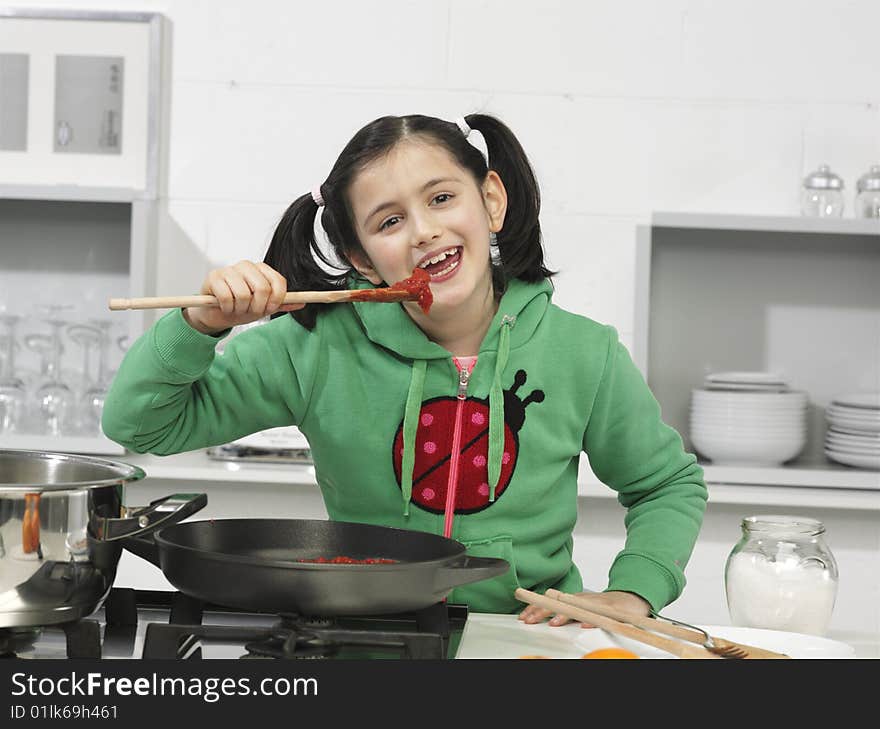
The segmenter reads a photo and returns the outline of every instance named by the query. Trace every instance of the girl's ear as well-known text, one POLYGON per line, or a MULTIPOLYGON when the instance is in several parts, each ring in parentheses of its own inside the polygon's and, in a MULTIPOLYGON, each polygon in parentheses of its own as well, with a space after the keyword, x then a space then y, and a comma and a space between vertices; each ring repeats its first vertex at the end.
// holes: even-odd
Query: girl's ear
POLYGON ((351 252, 348 257, 352 264, 358 272, 374 285, 380 285, 383 280, 373 267, 366 255, 362 252, 351 252))
POLYGON ((482 191, 484 203, 487 212, 490 232, 497 233, 502 229, 507 209, 507 192, 502 180, 496 171, 490 169, 482 185, 482 191))

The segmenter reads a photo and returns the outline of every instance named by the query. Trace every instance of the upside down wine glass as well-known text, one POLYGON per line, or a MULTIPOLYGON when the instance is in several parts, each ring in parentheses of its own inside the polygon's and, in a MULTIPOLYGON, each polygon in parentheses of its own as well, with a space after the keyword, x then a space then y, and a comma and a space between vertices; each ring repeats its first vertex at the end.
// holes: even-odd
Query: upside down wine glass
POLYGON ((33 374, 30 384, 33 387, 50 378, 52 366, 52 361, 53 341, 50 335, 42 333, 28 333, 23 338, 24 342, 27 349, 35 353, 39 359, 39 371, 33 374))
POLYGON ((24 381, 17 376, 15 366, 15 353, 16 345, 15 332, 20 316, 12 314, 0 309, 0 325, 3 331, 4 355, 0 369, 0 433, 11 433, 19 429, 23 418, 26 401, 26 390, 24 381))
POLYGON ((63 380, 61 369, 61 358, 63 353, 62 330, 67 322, 60 318, 62 310, 70 307, 62 305, 51 305, 43 307, 47 312, 46 322, 50 325, 52 332, 52 340, 51 361, 47 379, 39 386, 36 392, 37 401, 45 432, 54 436, 62 435, 68 426, 74 398, 74 393, 68 383, 63 380))
POLYGON ((83 396, 83 423, 86 430, 92 434, 101 434, 101 420, 104 404, 110 383, 110 379, 108 367, 108 348, 110 340, 110 329, 114 323, 110 320, 98 319, 91 319, 90 322, 94 330, 98 332, 98 366, 96 378, 87 388, 83 396))
POLYGON ((94 326, 83 324, 75 324, 67 328, 67 335, 70 340, 81 347, 83 356, 82 366, 81 399, 78 415, 80 430, 86 434, 95 434, 97 430, 89 402, 89 392, 95 383, 95 377, 92 373, 92 356, 95 349, 100 343, 102 332, 94 326))

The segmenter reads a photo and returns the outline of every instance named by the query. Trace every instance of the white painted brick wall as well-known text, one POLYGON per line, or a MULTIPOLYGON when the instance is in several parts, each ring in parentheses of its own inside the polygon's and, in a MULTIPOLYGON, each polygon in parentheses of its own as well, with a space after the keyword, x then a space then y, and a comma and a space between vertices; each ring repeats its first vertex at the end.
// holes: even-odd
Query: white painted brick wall
MULTIPOLYGON (((428 3, 411 0, 331 0, 317 4, 279 0, 97 0, 88 3, 60 0, 55 6, 159 11, 169 18, 171 98, 167 139, 167 228, 180 234, 160 241, 158 280, 159 294, 183 283, 177 253, 184 244, 203 258, 187 288, 196 288, 203 268, 262 253, 272 226, 288 202, 323 177, 350 134, 370 119, 388 113, 422 112, 450 118, 475 109, 500 115, 517 131, 537 170, 543 188, 547 254, 565 268, 558 285, 560 303, 613 324, 627 337, 633 334, 634 227, 656 210, 775 214, 796 214, 800 178, 824 161, 846 179, 850 215, 855 179, 880 158, 880 61, 875 44, 880 8, 876 0, 852 0, 844 4, 797 0, 714 2, 706 0, 553 0, 536 5, 519 0, 450 0, 428 3), (582 274, 593 286, 585 291, 582 274)), ((18 6, 44 6, 37 0, 23 0, 18 6)))

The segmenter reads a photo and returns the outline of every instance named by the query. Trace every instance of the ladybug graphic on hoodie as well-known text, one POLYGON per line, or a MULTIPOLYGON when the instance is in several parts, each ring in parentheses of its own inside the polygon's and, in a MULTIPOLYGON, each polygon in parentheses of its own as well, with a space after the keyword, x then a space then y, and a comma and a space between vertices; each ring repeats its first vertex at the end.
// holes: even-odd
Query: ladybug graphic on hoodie
MULTIPOLYGON (((451 466, 456 412, 459 401, 456 397, 438 397, 423 402, 420 410, 415 443, 415 461, 412 480, 412 501, 424 510, 444 514, 451 466)), ((463 401, 458 472, 458 484, 455 495, 455 514, 477 513, 491 505, 488 473, 489 399, 468 397, 463 401)), ((525 370, 517 370, 512 388, 503 391, 504 413, 504 443, 500 475, 495 491, 496 500, 504 493, 516 468, 519 445, 519 434, 526 417, 526 408, 529 404, 542 402, 545 396, 543 390, 535 390, 522 399, 515 393, 528 379, 525 370)), ((400 487, 403 455, 403 425, 401 421, 393 441, 393 462, 396 479, 400 487)))

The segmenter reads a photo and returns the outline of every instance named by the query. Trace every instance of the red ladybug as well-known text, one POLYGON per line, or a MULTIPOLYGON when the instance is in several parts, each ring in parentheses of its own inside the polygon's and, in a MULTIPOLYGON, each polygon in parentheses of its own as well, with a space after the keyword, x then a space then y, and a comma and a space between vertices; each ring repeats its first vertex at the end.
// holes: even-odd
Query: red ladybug
MULTIPOLYGON (((439 397, 425 401, 421 406, 415 444, 415 463, 413 472, 412 501, 425 510, 444 514, 451 459, 452 444, 458 398, 452 397, 439 397)), ((459 474, 455 508, 455 513, 474 513, 489 506, 488 459, 489 399, 468 398, 463 402, 459 474)), ((524 369, 515 373, 513 388, 503 391, 505 427, 501 474, 494 493, 496 501, 505 490, 515 469, 518 453, 518 434, 524 422, 526 406, 533 402, 542 402, 545 396, 543 391, 535 390, 522 400, 515 393, 528 379, 524 369)), ((401 470, 403 450, 403 423, 397 429, 393 447, 393 464, 397 483, 401 485, 401 470)))

